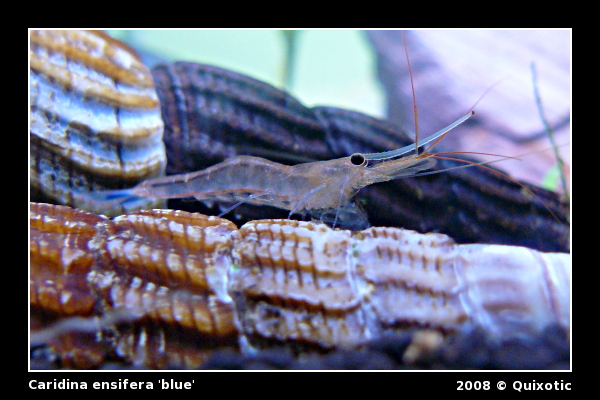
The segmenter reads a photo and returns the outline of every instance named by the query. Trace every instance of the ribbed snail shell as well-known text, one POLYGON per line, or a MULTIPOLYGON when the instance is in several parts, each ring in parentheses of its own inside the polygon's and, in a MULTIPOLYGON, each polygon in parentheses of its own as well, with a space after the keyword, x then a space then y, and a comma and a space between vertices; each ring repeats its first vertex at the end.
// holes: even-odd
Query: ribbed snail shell
POLYGON ((146 210, 110 219, 62 206, 30 203, 31 287, 33 342, 47 344, 63 357, 65 365, 90 367, 112 355, 140 365, 162 368, 175 361, 189 367, 199 366, 212 349, 225 346, 249 353, 276 343, 325 349, 355 348, 384 335, 417 326, 451 333, 471 325, 481 326, 492 337, 499 339, 532 334, 555 322, 569 328, 570 255, 557 253, 543 253, 523 247, 494 245, 458 245, 443 234, 424 234, 396 228, 371 228, 358 232, 332 229, 323 224, 286 220, 260 220, 250 222, 238 229, 228 220, 173 210, 146 210), (79 320, 95 320, 95 331, 79 320))
MULTIPOLYGON (((88 203, 87 195, 90 191, 131 186, 144 179, 163 175, 166 167, 166 156, 162 140, 163 130, 159 101, 150 72, 133 50, 99 31, 46 31, 31 31, 30 40, 30 106, 31 114, 30 137, 31 148, 30 167, 32 192, 56 202, 112 215, 129 211, 122 209, 96 209, 88 203)), ((146 200, 136 206, 139 208, 164 206, 163 201, 146 200)))

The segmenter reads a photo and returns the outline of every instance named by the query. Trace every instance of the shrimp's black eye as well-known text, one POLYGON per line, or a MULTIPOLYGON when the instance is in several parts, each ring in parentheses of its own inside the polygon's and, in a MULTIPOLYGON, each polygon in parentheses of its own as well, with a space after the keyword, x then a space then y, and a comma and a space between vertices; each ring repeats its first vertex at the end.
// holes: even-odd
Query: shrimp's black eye
POLYGON ((350 161, 353 165, 358 166, 365 166, 367 162, 367 161, 363 154, 357 153, 354 154, 350 156, 350 161))

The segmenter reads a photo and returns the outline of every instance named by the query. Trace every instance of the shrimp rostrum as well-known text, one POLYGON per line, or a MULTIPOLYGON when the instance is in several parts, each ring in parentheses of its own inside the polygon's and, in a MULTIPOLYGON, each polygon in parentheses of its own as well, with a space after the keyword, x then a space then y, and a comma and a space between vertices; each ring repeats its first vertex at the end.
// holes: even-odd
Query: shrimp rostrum
POLYGON ((288 166, 253 156, 236 156, 201 171, 146 180, 132 188, 126 189, 96 192, 96 201, 122 203, 138 198, 176 198, 193 197, 201 201, 214 201, 232 204, 222 215, 243 203, 272 206, 290 211, 289 215, 296 214, 309 215, 324 222, 353 229, 363 229, 369 225, 365 212, 350 200, 361 188, 376 183, 414 175, 433 166, 435 162, 435 153, 428 152, 446 133, 472 116, 475 112, 471 112, 447 127, 417 143, 399 149, 378 153, 356 153, 348 157, 325 161, 320 161, 288 166), (419 153, 419 147, 434 142, 427 150, 419 153), (415 154, 405 155, 414 151, 415 154))

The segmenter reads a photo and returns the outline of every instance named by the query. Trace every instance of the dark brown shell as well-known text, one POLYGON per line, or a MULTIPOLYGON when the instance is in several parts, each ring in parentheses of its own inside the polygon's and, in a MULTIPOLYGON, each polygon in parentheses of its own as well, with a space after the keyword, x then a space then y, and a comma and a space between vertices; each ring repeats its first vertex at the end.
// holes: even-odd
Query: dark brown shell
MULTIPOLYGON (((135 54, 119 42, 98 32, 62 31, 32 32, 32 86, 31 179, 32 199, 76 206, 111 215, 123 213, 132 209, 98 209, 88 191, 131 186, 143 178, 160 174, 165 158, 157 130, 160 124, 151 78, 135 54), (136 106, 142 128, 135 134, 124 133, 120 128, 113 132, 95 129, 88 121, 73 121, 70 114, 40 95, 41 78, 47 79, 50 92, 65 93, 76 103, 83 103, 92 116, 106 103, 122 111, 136 106), (83 64, 111 74, 109 80, 129 85, 138 80, 142 95, 123 94, 123 99, 113 90, 104 90, 101 85, 78 86, 81 80, 74 80, 68 69, 42 61, 50 55, 59 60, 81 60, 83 64), (122 54, 128 54, 133 74, 120 64, 122 54), (135 158, 130 167, 121 166, 125 152, 135 158)), ((188 172, 211 165, 235 154, 250 154, 288 163, 343 157, 355 152, 377 152, 404 146, 412 141, 395 124, 356 112, 328 107, 305 107, 286 92, 241 74, 207 65, 180 62, 156 67, 152 72, 165 126, 164 140, 168 158, 168 174, 188 172)), ((536 196, 509 179, 480 168, 467 168, 424 177, 401 179, 364 188, 355 199, 367 211, 371 225, 404 227, 422 232, 438 231, 449 235, 460 243, 491 243, 520 245, 547 251, 569 251, 568 206, 553 193, 526 185, 536 196)), ((285 211, 270 208, 241 205, 231 214, 238 225, 251 219, 288 216, 285 211)), ((221 211, 196 202, 185 201, 169 201, 169 207, 215 214, 221 211)), ((440 160, 437 169, 457 166, 456 162, 440 160)), ((156 202, 135 204, 139 208, 157 207, 156 202)))
MULTIPOLYGON (((396 124, 353 111, 327 107, 306 108, 285 92, 246 76, 216 67, 192 63, 179 62, 174 64, 157 66, 152 71, 161 101, 163 118, 166 126, 164 138, 169 159, 167 169, 169 174, 183 173, 207 167, 228 157, 239 154, 255 155, 286 163, 295 163, 298 158, 318 160, 344 157, 356 152, 380 152, 413 143, 396 124)), ((372 225, 402 227, 423 232, 439 231, 449 235, 460 243, 492 243, 521 245, 545 251, 569 251, 569 237, 568 208, 556 194, 530 185, 524 184, 535 196, 510 179, 482 168, 467 168, 419 178, 404 178, 363 188, 355 200, 365 207, 372 225)), ((257 208, 243 205, 234 212, 240 217, 238 224, 256 218, 286 217, 285 213, 265 207, 257 208)), ((171 207, 208 213, 215 211, 193 202, 170 201, 171 207)), ((435 171, 464 164, 447 160, 440 160, 435 171)))

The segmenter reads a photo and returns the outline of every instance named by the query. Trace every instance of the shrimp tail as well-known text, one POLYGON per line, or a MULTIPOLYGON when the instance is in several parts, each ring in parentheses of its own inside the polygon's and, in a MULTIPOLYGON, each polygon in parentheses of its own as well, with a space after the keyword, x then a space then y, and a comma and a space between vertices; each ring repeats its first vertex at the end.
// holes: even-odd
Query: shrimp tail
POLYGON ((127 189, 104 190, 89 192, 85 192, 85 198, 83 194, 79 195, 80 201, 94 208, 98 208, 105 209, 114 207, 129 202, 141 200, 142 198, 134 194, 134 188, 125 188, 127 189))

